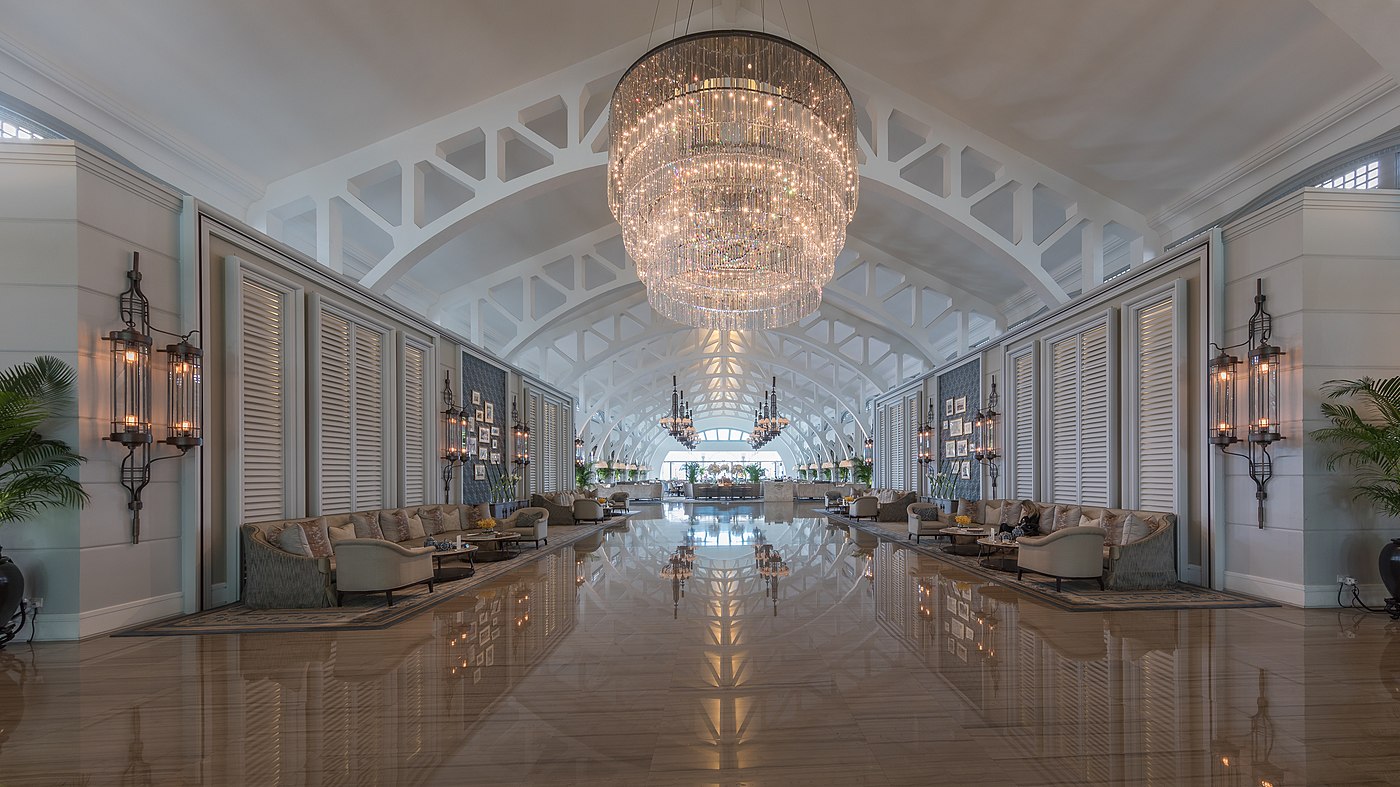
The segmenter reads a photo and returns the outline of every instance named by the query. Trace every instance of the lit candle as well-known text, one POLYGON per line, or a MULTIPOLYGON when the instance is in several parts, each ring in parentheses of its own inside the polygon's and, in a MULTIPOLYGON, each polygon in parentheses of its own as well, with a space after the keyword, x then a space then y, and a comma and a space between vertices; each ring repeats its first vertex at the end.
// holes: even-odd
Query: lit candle
POLYGON ((125 422, 126 426, 130 427, 134 427, 138 425, 138 421, 136 415, 127 415, 125 418, 125 422))
POLYGON ((135 363, 138 358, 138 353, 133 350, 126 350, 124 356, 125 361, 128 363, 135 363))

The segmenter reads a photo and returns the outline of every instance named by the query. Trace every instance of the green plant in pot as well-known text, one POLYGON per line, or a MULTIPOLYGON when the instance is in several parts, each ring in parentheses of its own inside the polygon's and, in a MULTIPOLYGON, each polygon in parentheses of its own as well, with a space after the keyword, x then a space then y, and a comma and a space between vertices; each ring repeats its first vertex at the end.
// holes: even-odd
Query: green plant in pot
MULTIPOLYGON (((1327 468, 1332 471, 1344 463, 1353 473, 1355 498, 1369 501, 1381 512, 1392 517, 1400 517, 1400 377, 1377 379, 1363 377, 1357 380, 1335 380, 1324 383, 1322 390, 1328 400, 1320 406, 1331 426, 1312 431, 1311 438, 1334 445, 1327 468), (1353 399, 1352 405, 1336 400, 1353 399)), ((1380 573, 1390 595, 1385 603, 1392 618, 1400 618, 1400 539, 1392 539, 1382 548, 1379 559, 1380 573)))
POLYGON ((698 462, 692 461, 687 462, 682 465, 687 482, 693 484, 698 482, 702 468, 698 462))
POLYGON ((854 469, 855 479, 857 483, 868 486, 871 484, 873 477, 873 461, 866 459, 856 459, 854 469))
MULTIPOLYGON (((71 474, 84 459, 64 442, 44 437, 39 430, 45 423, 71 406, 76 377, 71 367, 54 357, 42 356, 0 373, 0 523, 28 521, 45 508, 81 507, 88 502, 88 496, 71 474)), ((24 591, 23 577, 17 565, 0 552, 0 646, 9 641, 18 630, 10 624, 19 610, 24 591)))
POLYGON ((575 474, 576 488, 580 490, 588 489, 592 487, 595 479, 595 471, 586 463, 575 465, 575 474))
POLYGON ((742 467, 743 471, 748 480, 752 484, 759 484, 766 471, 762 466, 756 463, 746 465, 742 467))
POLYGON ((600 481, 605 484, 611 483, 614 476, 614 471, 609 462, 603 462, 598 465, 597 474, 600 481))

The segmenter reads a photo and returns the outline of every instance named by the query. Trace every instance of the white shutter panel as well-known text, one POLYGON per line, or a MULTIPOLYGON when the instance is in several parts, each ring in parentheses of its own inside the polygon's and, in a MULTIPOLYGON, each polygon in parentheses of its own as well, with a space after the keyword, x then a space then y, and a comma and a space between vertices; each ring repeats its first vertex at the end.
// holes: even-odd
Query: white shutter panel
POLYGON ((543 438, 541 455, 545 463, 542 491, 549 492, 563 489, 561 475, 562 460, 559 436, 559 430, 562 407, 557 403, 546 401, 544 408, 543 438))
POLYGON ((403 418, 402 431, 403 439, 403 452, 402 465, 404 494, 400 504, 404 506, 416 506, 428 502, 426 492, 428 429, 431 421, 428 417, 428 353, 426 348, 405 341, 402 372, 403 418))
POLYGON ((1049 458, 1048 499, 1055 502, 1077 502, 1080 497, 1078 485, 1079 386, 1080 370, 1079 336, 1075 335, 1051 343, 1049 353, 1050 362, 1049 441, 1050 451, 1049 458))
POLYGON ((1028 350, 1012 359, 1012 403, 1010 436, 1012 440, 1011 454, 1014 474, 1011 493, 1018 499, 1034 499, 1035 457, 1035 396, 1034 352, 1028 350))
POLYGON ((354 377, 353 381, 354 453, 354 510, 382 509, 385 504, 384 486, 385 472, 385 419, 384 396, 385 336, 379 332, 357 325, 354 332, 354 377))
POLYGON ((244 522, 277 519, 293 514, 290 508, 292 494, 288 487, 289 452, 286 440, 291 430, 288 394, 291 385, 287 368, 288 338, 291 331, 289 293, 241 275, 238 282, 240 311, 236 318, 239 333, 238 376, 242 417, 238 426, 242 477, 235 487, 242 492, 242 514, 244 522))
MULTIPOLYGON (((533 437, 538 439, 542 431, 540 424, 540 394, 527 391, 525 398, 525 409, 524 418, 530 429, 533 437)), ((532 492, 542 491, 541 478, 543 463, 538 456, 534 456, 531 463, 526 469, 526 490, 532 492)), ((513 446, 513 450, 519 450, 520 446, 513 446)))
POLYGON ((1139 509, 1173 512, 1177 510, 1177 461, 1180 436, 1178 432, 1177 337, 1175 297, 1170 293, 1160 300, 1141 307, 1134 314, 1132 344, 1137 350, 1131 369, 1134 379, 1130 389, 1136 396, 1136 432, 1128 449, 1135 457, 1136 471, 1126 480, 1132 505, 1139 509))
POLYGON ((913 394, 906 400, 908 446, 906 464, 906 471, 903 482, 896 488, 907 491, 920 491, 919 475, 922 468, 917 461, 917 438, 920 424, 919 399, 918 394, 913 394))
POLYGON ((1106 323, 1087 329, 1081 336, 1080 448, 1080 488, 1079 503, 1104 506, 1110 505, 1110 441, 1116 437, 1116 430, 1110 429, 1110 391, 1108 329, 1106 323))
POLYGON ((335 313, 323 310, 320 314, 318 368, 320 379, 320 389, 317 405, 319 409, 319 512, 324 514, 352 511, 354 503, 352 481, 354 434, 351 419, 352 392, 351 327, 349 320, 335 313))

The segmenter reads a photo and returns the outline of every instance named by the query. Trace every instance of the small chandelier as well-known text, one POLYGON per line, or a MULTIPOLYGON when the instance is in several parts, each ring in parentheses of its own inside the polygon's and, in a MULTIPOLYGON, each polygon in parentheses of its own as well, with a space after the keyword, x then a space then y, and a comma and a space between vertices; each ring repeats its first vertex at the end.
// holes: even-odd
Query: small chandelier
POLYGON ((625 249, 635 261, 651 305, 659 314, 690 326, 730 330, 776 328, 796 321, 818 309, 857 203, 858 180, 854 106, 848 89, 833 69, 816 55, 791 41, 761 32, 732 30, 695 33, 665 43, 644 54, 622 77, 611 99, 608 205, 622 228, 625 249))

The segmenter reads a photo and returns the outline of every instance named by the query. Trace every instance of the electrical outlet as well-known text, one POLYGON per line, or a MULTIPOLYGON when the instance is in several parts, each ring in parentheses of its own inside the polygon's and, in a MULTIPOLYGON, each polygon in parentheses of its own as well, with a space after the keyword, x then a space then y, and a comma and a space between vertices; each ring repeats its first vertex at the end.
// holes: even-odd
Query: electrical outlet
POLYGON ((35 609, 42 609, 44 605, 44 597, 35 597, 30 600, 30 606, 35 609))
POLYGON ((1357 580, 1353 577, 1348 576, 1343 578, 1342 584, 1349 587, 1357 587, 1357 580))
POLYGON ((1335 582, 1339 585, 1344 585, 1346 581, 1347 577, 1341 574, 1337 574, 1335 582))

